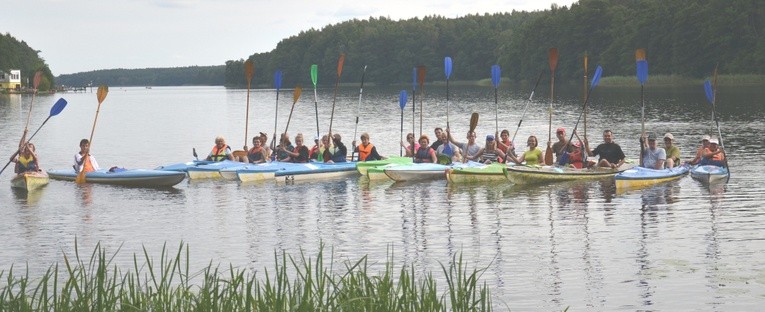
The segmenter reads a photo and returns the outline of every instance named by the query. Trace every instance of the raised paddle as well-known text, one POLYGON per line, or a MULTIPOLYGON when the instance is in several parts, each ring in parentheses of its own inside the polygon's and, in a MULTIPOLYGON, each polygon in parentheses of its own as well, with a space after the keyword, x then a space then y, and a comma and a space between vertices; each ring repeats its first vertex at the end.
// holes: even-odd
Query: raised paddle
POLYGON ((724 166, 728 169, 726 184, 730 178, 730 169, 728 165, 727 158, 719 124, 719 120, 717 116, 716 109, 716 100, 717 78, 717 70, 718 66, 716 64, 713 74, 713 86, 707 79, 704 84, 707 99, 712 106, 712 110, 713 120, 715 121, 718 132, 718 138, 720 146, 722 149, 724 166))
POLYGON ((501 76, 501 71, 500 66, 495 64, 491 68, 491 73, 492 83, 494 87, 495 113, 495 136, 497 140, 499 133, 498 128, 498 87, 500 82, 501 76))
MULTIPOLYGON (((585 50, 584 57, 584 72, 583 93, 583 98, 586 102, 586 99, 588 91, 587 87, 588 83, 588 58, 587 53, 585 50)), ((585 139, 587 136, 587 108, 585 105, 584 110, 585 108, 584 117, 584 123, 583 132, 585 139)))
MULTIPOLYGON (((29 138, 27 141, 22 144, 22 146, 30 142, 33 138, 47 122, 50 118, 59 114, 66 107, 67 103, 66 99, 60 98, 53 106, 50 111, 49 115, 38 128, 29 138)), ((0 170, 0 175, 6 169, 11 162, 10 159, 7 164, 0 170)), ((19 149, 9 158, 12 159, 19 154, 19 149)))
POLYGON ((41 79, 42 75, 42 71, 37 71, 33 78, 33 89, 34 89, 28 112, 27 119, 23 133, 21 138, 19 142, 19 151, 22 147, 26 141, 26 136, 28 133, 28 128, 31 118, 33 105, 41 79))
POLYGON ((447 109, 446 114, 447 120, 446 124, 448 129, 450 127, 449 120, 450 103, 449 100, 449 79, 451 75, 452 71, 452 61, 451 57, 445 57, 444 60, 444 66, 446 81, 446 95, 447 109))
POLYGON ((248 138, 249 111, 249 103, 251 83, 254 73, 254 66, 252 60, 248 59, 244 64, 244 72, 247 83, 246 109, 245 132, 243 150, 238 150, 233 152, 234 157, 238 158, 247 156, 247 152, 248 148, 247 144, 248 138))
MULTIPOLYGON (((401 90, 399 98, 399 104, 401 111, 401 131, 400 140, 403 141, 403 133, 404 113, 404 109, 406 105, 407 101, 407 94, 406 90, 401 90)), ((403 156, 403 148, 404 147, 400 146, 400 156, 403 156)))
MULTIPOLYGON (((414 67, 413 70, 413 80, 412 101, 413 101, 412 106, 412 113, 413 111, 412 120, 412 134, 416 133, 416 94, 418 78, 418 67, 414 67)), ((414 144, 412 144, 412 151, 414 151, 414 144)), ((414 154, 411 158, 415 159, 414 154)))
POLYGON ((302 91, 302 87, 299 85, 297 85, 294 90, 293 95, 293 102, 288 119, 285 129, 285 133, 287 133, 293 111, 296 103, 299 99, 301 95, 302 91))
MULTIPOLYGON (((359 119, 361 102, 362 101, 363 87, 366 70, 367 67, 366 64, 363 68, 361 82, 360 90, 359 95, 359 99, 357 107, 355 124, 354 133, 353 139, 355 140, 356 138, 359 119)), ((353 153, 357 153, 359 152, 355 152, 353 153)), ((352 154, 352 158, 353 160, 353 156, 352 154)))
POLYGON ((274 125, 274 129, 272 141, 272 151, 275 146, 277 127, 278 106, 279 98, 279 92, 282 85, 282 72, 281 70, 277 70, 274 74, 274 84, 276 91, 275 117, 274 125))
MULTIPOLYGON (((420 129, 420 133, 424 133, 422 132, 423 122, 423 110, 424 104, 423 106, 424 90, 424 85, 426 74, 426 67, 423 65, 419 65, 421 66, 417 66, 417 82, 419 86, 420 90, 420 129)), ((448 124, 447 127, 448 129, 448 124)))
POLYGON ((511 140, 511 142, 515 142, 515 139, 518 131, 522 123, 528 108, 529 104, 532 102, 535 91, 539 83, 544 72, 545 71, 541 71, 531 92, 526 105, 523 112, 516 129, 511 140))
POLYGON ((316 119, 316 137, 320 136, 319 124, 318 113, 318 109, 317 86, 318 70, 318 66, 317 64, 313 64, 310 68, 310 74, 313 86, 314 92, 315 115, 316 119))
POLYGON ((83 156, 82 161, 83 167, 78 174, 75 180, 76 184, 81 184, 86 182, 86 168, 86 164, 90 164, 89 155, 89 151, 92 146, 93 137, 97 121, 98 115, 100 111, 100 107, 108 93, 108 86, 104 85, 100 85, 97 90, 97 96, 98 104, 90 137, 89 142, 90 142, 88 148, 83 156))
POLYGON ((548 141, 547 148, 545 153, 544 160, 546 165, 553 165, 553 151, 551 147, 551 137, 552 119, 554 95, 554 84, 555 70, 557 66, 558 58, 558 53, 557 48, 549 48, 548 59, 551 74, 550 87, 550 98, 549 113, 548 136, 548 141))
POLYGON ((643 139, 643 135, 645 132, 645 112, 644 89, 644 85, 647 80, 648 74, 648 64, 646 58, 646 53, 644 49, 637 49, 635 53, 636 63, 636 72, 637 78, 640 83, 641 87, 641 125, 640 154, 640 161, 639 161, 641 168, 643 165, 643 156, 645 149, 643 139))
MULTIPOLYGON (((592 80, 590 87, 584 102, 583 107, 586 107, 593 90, 598 84, 600 79, 602 75, 602 67, 598 65, 594 74, 592 80)), ((575 125, 572 132, 568 142, 571 142, 576 131, 579 123, 584 113, 584 108, 579 116, 575 125)), ((567 146, 564 145, 559 152, 563 152, 567 146)))
MULTIPOLYGON (((476 130, 475 129, 477 126, 479 115, 477 112, 473 112, 471 115, 469 127, 469 132, 467 133, 471 133, 476 130)), ((465 154, 464 152, 463 158, 463 162, 467 163, 467 144, 466 142, 465 154)))
MULTIPOLYGON (((329 132, 331 135, 332 131, 333 119, 336 100, 338 90, 339 86, 339 83, 343 68, 345 58, 345 54, 341 53, 338 60, 337 69, 337 74, 335 87, 333 97, 333 102, 330 119, 329 132)), ((329 139, 332 140, 332 138, 329 139)))

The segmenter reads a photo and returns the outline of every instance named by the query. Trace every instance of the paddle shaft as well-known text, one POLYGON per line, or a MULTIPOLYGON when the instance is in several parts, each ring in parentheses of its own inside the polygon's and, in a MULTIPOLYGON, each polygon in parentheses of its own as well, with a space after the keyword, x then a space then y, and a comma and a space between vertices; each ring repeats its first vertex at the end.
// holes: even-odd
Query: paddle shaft
MULTIPOLYGON (((400 140, 403 141, 403 135, 404 117, 404 111, 402 107, 401 112, 401 128, 400 140)), ((403 148, 404 147, 400 146, 400 156, 403 156, 403 148)))
POLYGON ((639 163, 642 168, 643 164, 643 156, 645 152, 645 148, 643 140, 643 136, 645 133, 645 110, 644 91, 644 87, 642 83, 641 86, 641 130, 640 149, 640 158, 639 163))
MULTIPOLYGON (((277 120, 278 112, 279 95, 279 91, 277 88, 276 95, 275 113, 274 130, 272 142, 272 145, 275 145, 274 141, 276 137, 277 128, 278 124, 277 120)), ((292 111, 291 109, 290 116, 291 118, 292 111)), ((285 133, 287 133, 287 130, 285 130, 285 133)), ((293 103, 293 107, 294 109, 294 105, 293 103)))
POLYGON ((361 83, 359 95, 359 99, 357 107, 355 125, 354 132, 354 136, 353 137, 355 141, 355 139, 357 134, 357 130, 359 121, 360 109, 362 99, 363 91, 364 80, 367 66, 365 65, 363 69, 361 83))
POLYGON ((315 102, 314 100, 315 107, 316 127, 316 136, 320 136, 319 122, 318 113, 318 102, 316 85, 314 85, 314 96, 315 102))
POLYGON ((522 123, 530 103, 531 103, 536 89, 540 82, 544 71, 541 71, 531 92, 526 105, 523 112, 513 136, 510 142, 514 142, 518 131, 522 123))

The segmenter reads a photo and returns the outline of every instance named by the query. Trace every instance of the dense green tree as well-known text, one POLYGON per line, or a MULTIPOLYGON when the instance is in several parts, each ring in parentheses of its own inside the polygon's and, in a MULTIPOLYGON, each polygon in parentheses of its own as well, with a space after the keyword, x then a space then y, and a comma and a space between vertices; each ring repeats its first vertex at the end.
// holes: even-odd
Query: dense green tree
POLYGON ((22 84, 26 85, 28 80, 24 78, 30 77, 29 83, 31 84, 31 79, 37 71, 42 71, 42 77, 39 89, 46 92, 54 83, 54 78, 48 66, 45 62, 39 55, 39 51, 33 49, 26 44, 26 42, 18 40, 7 33, 4 35, 0 35, 0 70, 7 72, 12 69, 16 69, 21 70, 22 84))

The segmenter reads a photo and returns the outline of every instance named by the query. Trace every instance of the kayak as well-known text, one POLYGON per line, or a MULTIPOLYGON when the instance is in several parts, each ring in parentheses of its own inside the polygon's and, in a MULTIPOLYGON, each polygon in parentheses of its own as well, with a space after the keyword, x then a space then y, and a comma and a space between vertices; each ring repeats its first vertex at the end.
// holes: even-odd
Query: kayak
POLYGON ((669 169, 661 169, 659 170, 640 167, 635 167, 624 171, 616 175, 615 177, 616 186, 617 190, 622 189, 632 189, 644 187, 659 183, 675 180, 680 178, 687 174, 690 169, 688 165, 682 165, 669 169))
POLYGON ((235 161, 225 160, 220 162, 215 162, 207 164, 202 164, 195 166, 188 167, 187 170, 188 176, 190 180, 211 179, 220 179, 224 177, 220 174, 220 170, 231 167, 241 167, 247 164, 245 163, 235 161))
POLYGON ((415 164, 402 165, 385 168, 384 173, 391 179, 398 182, 407 181, 423 181, 430 180, 445 179, 445 171, 452 167, 448 165, 429 163, 413 163, 415 164))
POLYGON ((194 160, 194 161, 178 163, 160 166, 155 168, 154 170, 174 171, 181 172, 187 172, 188 168, 197 166, 210 164, 214 163, 213 161, 201 160, 194 160))
POLYGON ((390 163, 386 165, 381 166, 371 167, 366 170, 366 178, 370 181, 392 181, 385 173, 385 169, 398 166, 405 165, 407 164, 390 163))
POLYGON ((488 165, 483 165, 468 167, 457 167, 446 170, 446 178, 449 183, 465 183, 480 182, 503 181, 507 180, 506 174, 507 166, 506 164, 498 163, 493 163, 488 165))
POLYGON ((359 174, 356 170, 356 162, 327 163, 315 162, 310 163, 291 163, 280 170, 275 172, 275 177, 277 182, 288 182, 310 180, 317 180, 351 176, 359 174))
POLYGON ((634 168, 634 164, 625 164, 615 169, 602 167, 598 167, 579 169, 571 167, 545 166, 528 166, 524 165, 512 166, 506 168, 507 179, 516 184, 534 184, 564 181, 595 179, 611 177, 621 172, 634 168))
POLYGON ((727 182, 729 176, 729 172, 728 168, 718 166, 710 165, 695 165, 690 170, 690 174, 692 178, 707 184, 711 184, 723 182, 727 182))
POLYGON ((233 172, 235 176, 234 179, 243 182, 257 182, 269 180, 273 180, 277 171, 284 170, 288 167, 295 166, 299 166, 300 164, 281 162, 270 162, 272 163, 250 164, 240 167, 232 167, 219 170, 225 179, 229 173, 233 172))
MULTIPOLYGON (((91 183, 99 183, 125 186, 146 187, 167 187, 175 185, 179 183, 185 179, 186 174, 182 172, 144 169, 128 169, 128 170, 112 172, 105 170, 100 170, 86 173, 86 182, 91 183)), ((50 178, 58 180, 71 181, 75 181, 78 173, 70 169, 63 169, 61 170, 51 170, 47 171, 50 178)))
POLYGON ((49 177, 47 173, 42 171, 31 171, 17 174, 16 176, 12 178, 11 183, 12 188, 20 189, 30 191, 43 187, 49 183, 49 177))
POLYGON ((368 168, 382 166, 390 164, 412 164, 412 157, 389 157, 389 158, 382 160, 368 161, 356 162, 356 169, 362 176, 366 176, 368 168))

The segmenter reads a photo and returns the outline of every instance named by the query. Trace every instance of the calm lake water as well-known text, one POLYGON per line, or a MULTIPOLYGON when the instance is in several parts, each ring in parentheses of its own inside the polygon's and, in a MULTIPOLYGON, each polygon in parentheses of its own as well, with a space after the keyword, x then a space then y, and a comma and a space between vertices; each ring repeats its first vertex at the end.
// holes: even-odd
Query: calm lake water
MULTIPOLYGON (((417 184, 371 183, 358 177, 315 183, 294 184, 185 181, 171 189, 142 189, 53 181, 41 190, 29 194, 12 191, 6 181, 0 192, 0 270, 28 266, 33 277, 74 252, 75 239, 86 256, 98 242, 113 251, 123 246, 115 261, 126 270, 132 267, 132 255, 145 249, 156 258, 165 243, 173 249, 181 242, 189 243, 193 270, 215 263, 251 269, 261 276, 265 268, 273 268, 274 251, 315 256, 321 242, 333 249, 335 262, 368 256, 379 270, 391 251, 397 267, 414 264, 418 273, 432 272, 440 279, 442 266, 461 253, 470 268, 487 268, 480 278, 491 286, 496 308, 519 310, 590 310, 737 311, 761 309, 765 299, 765 187, 761 172, 765 165, 762 134, 765 129, 764 91, 756 87, 727 87, 717 93, 721 122, 732 174, 729 184, 707 187, 688 177, 656 187, 616 194, 613 180, 517 187, 507 182, 489 185, 449 185, 444 181, 417 184)), ((165 164, 191 160, 194 146, 201 156, 209 151, 216 135, 224 135, 235 149, 244 144, 246 91, 214 87, 112 88, 100 109, 92 150, 102 167, 151 168, 165 164)), ((66 109, 48 122, 34 139, 44 169, 69 169, 80 139, 89 137, 97 105, 95 92, 36 96, 29 131, 37 129, 59 96, 70 102, 66 109)), ((646 88, 646 127, 660 134, 672 131, 685 159, 690 159, 701 135, 715 132, 702 86, 690 88, 646 88)), ((587 129, 591 143, 602 142, 601 131, 611 128, 628 157, 637 158, 640 127, 639 88, 598 88, 591 98, 587 129)), ((382 154, 398 155, 401 123, 397 89, 366 87, 364 91, 357 136, 367 131, 382 154)), ((495 131, 493 88, 451 87, 450 122, 458 138, 464 137, 471 112, 480 113, 479 138, 495 131)), ((12 155, 26 122, 31 95, 0 95, 0 155, 12 155)), ((530 134, 538 135, 541 145, 547 144, 549 88, 541 84, 515 140, 523 143, 530 134)), ((275 90, 255 90, 250 97, 249 135, 274 132, 275 90)), ((500 88, 499 127, 515 131, 531 88, 527 87, 500 88)), ((354 131, 359 89, 341 88, 337 99, 333 128, 349 144, 354 131)), ((579 88, 557 88, 552 127, 573 128, 580 111, 579 88)), ((289 128, 291 136, 303 131, 309 142, 316 132, 313 90, 305 89, 295 108, 289 128)), ((445 88, 426 85, 424 132, 432 137, 432 128, 446 125, 445 88)), ((322 131, 328 131, 333 89, 320 89, 318 105, 322 131)), ((292 90, 285 90, 279 96, 278 129, 283 132, 292 102, 292 90)), ((405 132, 412 132, 411 102, 405 109, 405 132)), ((7 169, 0 180, 7 181, 12 177, 7 169)))

